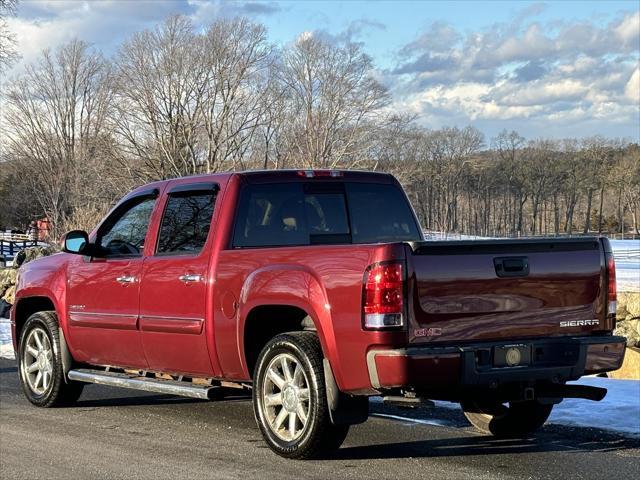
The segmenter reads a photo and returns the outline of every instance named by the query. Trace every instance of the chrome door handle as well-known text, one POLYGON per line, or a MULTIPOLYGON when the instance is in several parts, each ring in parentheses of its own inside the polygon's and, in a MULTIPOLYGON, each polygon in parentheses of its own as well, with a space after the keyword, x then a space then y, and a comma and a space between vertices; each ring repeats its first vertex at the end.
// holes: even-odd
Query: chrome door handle
POLYGON ((185 283, 196 282, 202 281, 201 280, 201 275, 195 274, 184 274, 179 277, 179 280, 185 283))
POLYGON ((116 278, 116 281, 123 284, 127 284, 134 283, 136 279, 134 276, 128 276, 124 275, 126 276, 121 276, 116 278))

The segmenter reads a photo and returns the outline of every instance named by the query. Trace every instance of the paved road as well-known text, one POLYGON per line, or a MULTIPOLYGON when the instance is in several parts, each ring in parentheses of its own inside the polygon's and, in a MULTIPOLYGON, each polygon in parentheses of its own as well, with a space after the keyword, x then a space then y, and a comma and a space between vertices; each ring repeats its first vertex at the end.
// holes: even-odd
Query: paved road
POLYGON ((232 478, 236 479, 365 478, 448 478, 498 479, 507 478, 637 478, 640 471, 640 442, 594 430, 546 426, 536 439, 501 441, 479 435, 467 426, 459 411, 439 408, 409 411, 374 405, 375 415, 410 416, 420 419, 424 424, 377 416, 352 429, 344 445, 334 457, 317 461, 288 461, 273 455, 263 443, 253 419, 249 399, 238 397, 212 403, 89 385, 76 407, 61 409, 36 409, 23 398, 14 361, 0 359, 0 478, 103 479, 133 479, 232 478))

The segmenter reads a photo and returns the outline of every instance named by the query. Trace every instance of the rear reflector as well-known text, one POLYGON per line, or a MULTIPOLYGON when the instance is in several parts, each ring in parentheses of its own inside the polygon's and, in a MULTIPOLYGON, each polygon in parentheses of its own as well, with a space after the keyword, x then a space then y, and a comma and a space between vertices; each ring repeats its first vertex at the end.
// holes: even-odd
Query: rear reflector
POLYGON ((363 289, 363 321, 365 329, 380 329, 404 326, 403 314, 404 310, 404 284, 402 263, 388 263, 386 264, 375 264, 370 266, 365 273, 363 289))

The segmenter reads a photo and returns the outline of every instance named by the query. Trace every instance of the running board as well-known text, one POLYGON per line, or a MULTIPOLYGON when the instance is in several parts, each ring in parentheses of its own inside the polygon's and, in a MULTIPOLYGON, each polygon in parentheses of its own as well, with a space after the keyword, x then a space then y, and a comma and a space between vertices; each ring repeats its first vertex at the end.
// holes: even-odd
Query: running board
POLYGON ((143 377, 137 375, 98 370, 82 369, 76 369, 68 371, 68 377, 70 380, 111 386, 186 397, 209 400, 213 397, 220 387, 207 385, 195 385, 187 382, 143 377))

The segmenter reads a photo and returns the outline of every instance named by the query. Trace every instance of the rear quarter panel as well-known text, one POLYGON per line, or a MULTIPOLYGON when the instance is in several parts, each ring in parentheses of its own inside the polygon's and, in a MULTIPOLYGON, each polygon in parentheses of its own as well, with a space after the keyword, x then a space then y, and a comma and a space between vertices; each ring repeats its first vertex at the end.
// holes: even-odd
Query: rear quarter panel
POLYGON ((367 266, 378 261, 404 258, 403 244, 375 245, 311 246, 226 250, 219 253, 216 283, 218 287, 214 306, 216 323, 215 340, 221 366, 228 377, 246 379, 250 377, 244 358, 244 326, 250 311, 258 305, 289 305, 301 308, 312 318, 319 334, 325 355, 330 361, 338 386, 345 391, 368 390, 370 385, 366 364, 366 353, 369 347, 376 345, 393 345, 405 340, 405 332, 381 332, 365 331, 362 327, 361 310, 363 274, 367 266), (237 313, 231 317, 222 305, 229 302, 230 295, 238 302, 237 313), (238 351, 232 351, 230 345, 237 345, 238 351))

